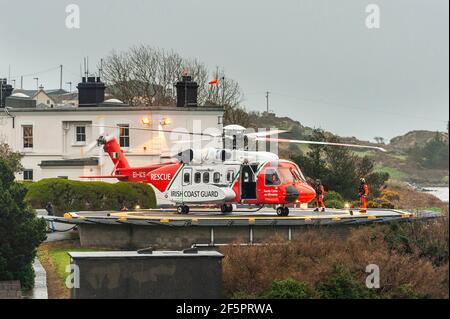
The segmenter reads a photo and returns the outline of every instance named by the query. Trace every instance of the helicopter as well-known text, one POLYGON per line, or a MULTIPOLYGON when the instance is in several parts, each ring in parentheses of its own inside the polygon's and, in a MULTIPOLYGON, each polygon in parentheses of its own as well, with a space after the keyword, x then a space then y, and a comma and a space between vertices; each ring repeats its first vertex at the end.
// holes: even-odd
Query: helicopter
MULTIPOLYGON (((298 165, 292 161, 281 159, 274 152, 252 151, 248 149, 248 141, 305 144, 328 145, 334 146, 373 149, 386 151, 380 147, 365 145, 299 140, 290 140, 271 137, 287 131, 273 130, 265 132, 246 133, 246 128, 238 125, 229 125, 224 127, 222 135, 185 132, 181 132, 200 139, 222 139, 223 148, 214 147, 199 149, 188 148, 172 156, 171 160, 161 163, 138 167, 131 167, 115 136, 103 134, 97 139, 94 146, 102 147, 109 156, 114 165, 113 170, 110 175, 102 176, 81 176, 81 178, 112 178, 126 182, 139 182, 149 184, 162 193, 164 198, 174 203, 177 207, 177 214, 189 214, 191 205, 214 205, 219 208, 223 214, 231 213, 235 204, 261 207, 268 206, 274 207, 278 216, 289 216, 289 205, 309 203, 317 196, 314 188, 310 186, 298 165), (239 147, 240 141, 244 142, 244 147, 239 147), (226 146, 231 142, 231 148, 226 146)), ((138 128, 131 129, 165 132, 175 132, 154 129, 138 128)))

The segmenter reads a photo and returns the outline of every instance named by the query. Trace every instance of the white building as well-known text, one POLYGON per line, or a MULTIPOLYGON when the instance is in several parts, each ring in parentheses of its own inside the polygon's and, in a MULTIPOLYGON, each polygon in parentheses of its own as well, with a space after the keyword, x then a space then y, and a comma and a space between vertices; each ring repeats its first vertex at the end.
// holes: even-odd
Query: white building
POLYGON ((146 128, 169 131, 174 129, 189 131, 212 128, 222 130, 223 108, 194 106, 184 107, 169 106, 159 107, 137 107, 125 105, 116 99, 89 105, 80 99, 80 105, 87 105, 75 107, 71 105, 51 108, 37 108, 24 103, 25 107, 16 101, 9 108, 7 99, 6 108, 0 108, 0 142, 6 142, 13 150, 23 153, 22 164, 25 170, 16 177, 23 180, 37 180, 56 177, 78 180, 81 175, 108 175, 113 169, 112 162, 102 149, 96 147, 88 151, 88 145, 93 146, 97 138, 102 134, 116 135, 131 165, 139 166, 166 160, 174 144, 169 133, 129 129, 133 128, 146 128))

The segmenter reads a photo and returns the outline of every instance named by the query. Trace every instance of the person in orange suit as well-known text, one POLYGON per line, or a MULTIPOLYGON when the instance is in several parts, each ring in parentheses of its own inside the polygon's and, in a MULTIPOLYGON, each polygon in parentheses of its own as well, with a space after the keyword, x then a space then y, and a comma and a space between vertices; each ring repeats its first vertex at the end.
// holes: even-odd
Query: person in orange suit
POLYGON ((359 191, 360 201, 360 212, 362 213, 366 213, 367 211, 367 203, 366 199, 369 194, 369 188, 365 178, 361 178, 360 181, 359 191))
POLYGON ((325 191, 323 185, 319 179, 317 179, 315 184, 316 198, 315 208, 314 212, 318 212, 320 207, 322 212, 325 212, 325 206, 323 201, 325 193, 325 191))

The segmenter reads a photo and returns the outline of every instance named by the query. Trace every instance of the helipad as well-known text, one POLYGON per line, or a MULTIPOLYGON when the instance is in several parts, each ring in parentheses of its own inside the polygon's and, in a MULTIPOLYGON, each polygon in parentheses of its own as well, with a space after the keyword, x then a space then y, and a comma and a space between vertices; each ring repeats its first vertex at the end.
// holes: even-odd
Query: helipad
POLYGON ((329 210, 317 213, 311 210, 297 209, 291 209, 290 215, 286 217, 278 217, 272 208, 265 208, 258 210, 250 210, 244 209, 225 215, 214 209, 192 209, 190 215, 178 215, 174 209, 165 209, 143 210, 128 212, 80 212, 68 213, 63 217, 47 217, 58 222, 78 225, 82 246, 108 248, 133 249, 151 246, 156 248, 175 249, 187 248, 193 245, 205 245, 212 246, 232 243, 236 241, 245 242, 252 244, 262 242, 275 235, 285 237, 290 240, 307 226, 324 226, 357 225, 371 223, 383 223, 395 221, 407 221, 431 218, 436 218, 438 214, 430 212, 410 212, 398 210, 388 210, 380 209, 370 210, 366 213, 360 213, 356 210, 329 210))

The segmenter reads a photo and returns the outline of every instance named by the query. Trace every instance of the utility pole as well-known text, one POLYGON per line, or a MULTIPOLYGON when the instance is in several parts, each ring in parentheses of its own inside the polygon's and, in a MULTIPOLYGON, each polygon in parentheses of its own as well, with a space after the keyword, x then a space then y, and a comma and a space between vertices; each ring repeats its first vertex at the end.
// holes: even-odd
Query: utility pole
POLYGON ((64 89, 63 88, 63 65, 60 65, 60 90, 64 89))
POLYGON ((13 87, 15 90, 16 86, 16 80, 14 79, 12 80, 13 84, 13 87))
POLYGON ((23 90, 23 76, 21 76, 21 90, 23 90))
POLYGON ((268 91, 266 91, 266 103, 267 113, 269 113, 269 96, 270 92, 268 91))

